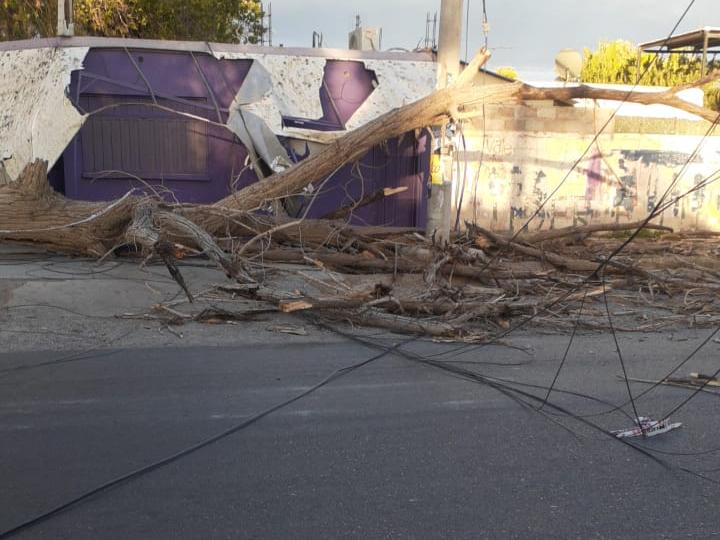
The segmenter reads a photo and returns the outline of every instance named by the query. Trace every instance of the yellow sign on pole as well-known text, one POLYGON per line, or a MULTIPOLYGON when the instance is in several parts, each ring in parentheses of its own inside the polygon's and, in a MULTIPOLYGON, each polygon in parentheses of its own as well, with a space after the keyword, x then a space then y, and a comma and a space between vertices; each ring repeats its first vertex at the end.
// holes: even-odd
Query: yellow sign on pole
POLYGON ((442 185, 443 181, 442 168, 442 160, 440 152, 434 152, 431 154, 430 165, 430 169, 431 185, 442 185))

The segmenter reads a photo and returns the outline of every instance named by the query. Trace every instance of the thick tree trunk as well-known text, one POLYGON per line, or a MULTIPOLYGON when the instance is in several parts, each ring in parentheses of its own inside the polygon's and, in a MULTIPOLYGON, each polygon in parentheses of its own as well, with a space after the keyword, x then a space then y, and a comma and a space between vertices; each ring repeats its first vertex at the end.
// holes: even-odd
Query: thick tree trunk
POLYGON ((0 186, 0 239, 37 244, 44 246, 54 251, 100 257, 120 241, 132 219, 136 201, 129 197, 110 203, 100 203, 69 200, 53 191, 47 180, 47 163, 36 161, 26 167, 16 181, 0 186))

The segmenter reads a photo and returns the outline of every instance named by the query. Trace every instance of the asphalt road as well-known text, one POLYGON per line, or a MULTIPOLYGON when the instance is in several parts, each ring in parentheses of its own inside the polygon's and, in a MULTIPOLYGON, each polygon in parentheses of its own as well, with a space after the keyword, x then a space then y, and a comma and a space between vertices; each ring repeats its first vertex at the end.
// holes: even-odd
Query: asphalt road
MULTIPOLYGON (((720 535, 719 486, 677 469, 707 470, 720 467, 720 452, 694 456, 659 454, 668 467, 586 425, 550 410, 543 416, 492 388, 463 380, 444 371, 389 355, 343 376, 301 400, 212 445, 104 493, 17 535, 27 539, 228 538, 708 538, 720 535)), ((66 358, 67 353, 0 354, 0 532, 10 528, 111 479, 197 443, 307 389, 337 369, 372 357, 377 351, 351 342, 221 348, 122 350, 50 365, 32 366, 66 358)), ((532 353, 492 346, 463 356, 446 355, 440 360, 501 363, 450 364, 503 378, 547 386, 565 343, 563 337, 520 337, 515 344, 533 346, 532 353)), ((620 370, 608 337, 580 338, 557 386, 589 394, 620 404, 627 390, 615 377, 620 370)), ((703 393, 675 416, 684 428, 642 444, 664 452, 698 452, 720 447, 718 397, 703 393)), ((637 377, 658 377, 706 334, 701 332, 679 336, 624 337, 623 347, 630 372, 637 377)), ((622 414, 595 415, 609 407, 582 397, 556 393, 551 400, 607 429, 630 425, 622 414)), ((639 401, 640 414, 659 414, 687 396, 686 390, 663 387, 639 401)), ((682 371, 710 370, 717 361, 718 344, 712 344, 682 371)), ((449 350, 433 344, 413 344, 407 347, 425 355, 449 350)), ((543 389, 522 387, 541 396, 543 389)))

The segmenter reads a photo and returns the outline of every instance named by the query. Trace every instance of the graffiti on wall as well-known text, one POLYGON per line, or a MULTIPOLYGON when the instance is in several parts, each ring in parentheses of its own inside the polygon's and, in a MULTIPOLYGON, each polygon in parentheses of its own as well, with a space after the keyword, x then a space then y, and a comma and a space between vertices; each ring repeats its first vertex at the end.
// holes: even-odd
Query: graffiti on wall
POLYGON ((679 229, 720 229, 720 184, 712 181, 713 175, 720 167, 720 141, 712 140, 702 152, 694 153, 695 139, 669 136, 656 136, 656 140, 636 136, 635 140, 614 140, 603 148, 598 147, 589 152, 574 168, 572 159, 583 152, 582 141, 575 145, 556 140, 554 148, 546 142, 538 148, 525 148, 511 140, 502 143, 492 139, 490 144, 493 149, 510 149, 505 153, 485 150, 485 159, 480 169, 472 173, 477 185, 470 186, 474 193, 465 197, 464 215, 496 230, 519 230, 532 215, 531 229, 536 230, 601 221, 627 222, 644 218, 662 203, 665 208, 657 221, 679 229))

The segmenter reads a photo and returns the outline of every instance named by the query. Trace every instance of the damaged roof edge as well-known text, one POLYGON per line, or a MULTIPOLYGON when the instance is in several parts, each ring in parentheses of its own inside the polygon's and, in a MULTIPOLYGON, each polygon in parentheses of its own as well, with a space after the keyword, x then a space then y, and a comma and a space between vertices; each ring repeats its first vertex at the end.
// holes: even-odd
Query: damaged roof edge
POLYGON ((428 52, 405 52, 363 51, 340 49, 288 47, 268 47, 249 45, 203 42, 95 37, 54 37, 15 41, 0 42, 0 52, 44 48, 71 48, 75 47, 96 48, 127 48, 206 53, 210 54, 225 53, 236 53, 315 57, 354 60, 364 60, 368 59, 387 60, 422 61, 433 62, 433 55, 428 52))

